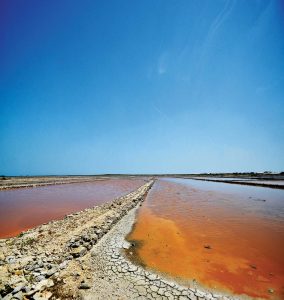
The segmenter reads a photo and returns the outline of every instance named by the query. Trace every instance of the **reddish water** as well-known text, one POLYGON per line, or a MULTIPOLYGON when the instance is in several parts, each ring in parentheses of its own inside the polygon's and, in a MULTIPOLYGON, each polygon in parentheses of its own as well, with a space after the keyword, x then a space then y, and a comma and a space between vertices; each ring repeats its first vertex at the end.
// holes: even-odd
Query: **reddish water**
POLYGON ((135 251, 140 261, 149 268, 183 279, 195 279, 199 284, 216 290, 238 294, 243 294, 256 298, 284 299, 284 191, 260 187, 240 186, 221 183, 206 182, 183 179, 165 179, 156 182, 138 213, 136 224, 128 237, 129 241, 138 241, 135 251))
POLYGON ((110 179, 108 180, 98 181, 91 183, 82 183, 68 184, 30 188, 24 188, 0 191, 0 238, 14 236, 23 231, 54 219, 62 218, 64 215, 90 207, 101 204, 128 193, 137 188, 145 183, 142 179, 110 179))

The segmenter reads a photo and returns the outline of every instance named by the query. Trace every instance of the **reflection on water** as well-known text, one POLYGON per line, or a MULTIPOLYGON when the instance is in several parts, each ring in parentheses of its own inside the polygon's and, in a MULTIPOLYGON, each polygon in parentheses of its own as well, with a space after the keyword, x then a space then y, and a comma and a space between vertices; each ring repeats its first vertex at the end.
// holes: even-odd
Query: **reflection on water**
POLYGON ((140 259, 148 268, 157 270, 166 274, 184 279, 194 279, 202 285, 222 291, 228 291, 237 294, 244 294, 254 297, 277 299, 284 298, 284 258, 283 254, 284 240, 284 191, 259 187, 243 186, 183 179, 164 179, 156 182, 138 213, 137 222, 127 240, 136 240, 140 246, 135 250, 140 259))
POLYGON ((32 188, 24 188, 0 191, 0 238, 14 236, 25 230, 54 219, 62 218, 64 215, 90 207, 101 204, 128 193, 145 183, 142 179, 110 179, 106 180, 84 183, 79 183, 51 186, 47 186, 32 188))

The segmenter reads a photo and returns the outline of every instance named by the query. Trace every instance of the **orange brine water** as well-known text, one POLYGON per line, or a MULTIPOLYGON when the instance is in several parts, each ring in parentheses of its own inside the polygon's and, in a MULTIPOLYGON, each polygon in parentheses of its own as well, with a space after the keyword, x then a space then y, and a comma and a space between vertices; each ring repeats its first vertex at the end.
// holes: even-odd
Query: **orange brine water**
POLYGON ((107 179, 92 182, 67 184, 29 188, 22 188, 0 191, 0 238, 14 236, 25 230, 46 222, 64 217, 64 215, 107 202, 115 198, 126 194, 136 189, 145 183, 143 179, 107 179))
POLYGON ((217 291, 226 292, 258 298, 283 299, 284 295, 284 191, 259 187, 241 186, 184 179, 163 179, 157 181, 138 212, 136 223, 128 237, 128 241, 136 241, 133 251, 136 255, 135 261, 139 261, 148 268, 185 280, 194 280, 201 285, 217 291))

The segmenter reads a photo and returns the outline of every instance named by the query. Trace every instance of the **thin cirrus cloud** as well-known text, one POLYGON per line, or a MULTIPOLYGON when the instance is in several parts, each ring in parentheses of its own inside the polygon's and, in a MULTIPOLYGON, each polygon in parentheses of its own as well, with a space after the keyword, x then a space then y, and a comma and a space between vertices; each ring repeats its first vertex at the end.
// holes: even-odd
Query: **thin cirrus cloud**
POLYGON ((166 73, 168 69, 168 54, 169 53, 165 52, 161 54, 158 60, 157 69, 157 73, 160 75, 162 75, 166 73))

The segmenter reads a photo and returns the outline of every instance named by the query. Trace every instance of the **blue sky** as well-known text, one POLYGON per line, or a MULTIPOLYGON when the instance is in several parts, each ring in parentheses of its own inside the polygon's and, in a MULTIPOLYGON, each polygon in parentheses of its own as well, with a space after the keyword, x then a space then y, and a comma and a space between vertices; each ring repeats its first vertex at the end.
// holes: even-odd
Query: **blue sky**
POLYGON ((284 170, 284 127, 283 122, 284 106, 284 3, 276 0, 244 0, 124 1, 13 1, 3 0, 0 5, 0 173, 8 175, 126 173, 182 173, 203 172, 284 170))

